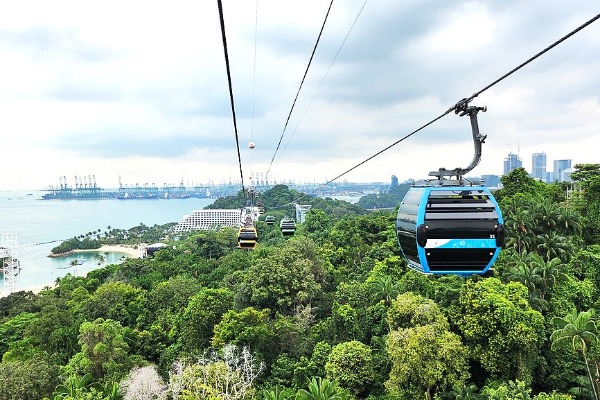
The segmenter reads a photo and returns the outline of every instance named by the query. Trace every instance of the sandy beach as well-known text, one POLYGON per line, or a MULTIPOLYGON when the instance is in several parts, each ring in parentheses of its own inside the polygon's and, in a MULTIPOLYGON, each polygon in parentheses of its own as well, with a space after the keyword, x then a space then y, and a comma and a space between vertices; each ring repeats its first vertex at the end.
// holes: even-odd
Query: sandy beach
POLYGON ((90 252, 98 252, 102 253, 104 252, 117 253, 121 253, 125 254, 130 258, 140 258, 140 251, 138 247, 136 247, 125 245, 102 245, 99 249, 85 250, 74 250, 73 253, 90 252))
MULTIPOLYGON (((94 252, 103 253, 107 252, 112 253, 120 253, 124 254, 129 258, 140 258, 140 252, 139 248, 134 248, 133 246, 123 245, 104 245, 98 249, 88 250, 74 250, 73 253, 94 252)), ((33 286, 21 287, 20 286, 19 291, 30 291, 36 294, 46 288, 54 288, 55 285, 53 281, 52 283, 42 284, 33 286)), ((5 292, 0 293, 0 297, 5 297, 5 292)))

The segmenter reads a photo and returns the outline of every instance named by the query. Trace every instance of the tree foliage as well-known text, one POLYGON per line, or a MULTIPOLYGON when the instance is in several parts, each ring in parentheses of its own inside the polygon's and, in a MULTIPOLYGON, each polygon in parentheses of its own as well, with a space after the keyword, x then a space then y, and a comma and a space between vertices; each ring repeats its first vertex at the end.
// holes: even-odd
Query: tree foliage
MULTIPOLYGON (((111 399, 120 397, 225 398, 312 399, 316 398, 388 400, 433 398, 526 399, 550 400, 569 399, 568 393, 594 399, 600 367, 600 349, 594 309, 600 305, 599 168, 595 165, 578 166, 572 185, 548 185, 533 180, 518 169, 505 178, 505 188, 497 192, 508 238, 490 276, 426 276, 409 269, 400 252, 394 228, 395 211, 383 210, 367 213, 361 207, 330 199, 306 199, 313 207, 293 237, 284 239, 277 227, 258 221, 259 242, 254 252, 237 250, 234 229, 196 232, 167 237, 169 225, 149 227, 141 224, 128 230, 109 228, 78 236, 77 241, 136 244, 161 240, 169 245, 149 259, 130 259, 118 265, 107 265, 81 277, 67 276, 56 280, 56 287, 38 293, 18 292, 0 299, 0 398, 111 399)), ((279 185, 258 198, 277 219, 295 212, 291 203, 299 194, 279 185)), ((243 205, 243 195, 215 202, 215 206, 243 205)))

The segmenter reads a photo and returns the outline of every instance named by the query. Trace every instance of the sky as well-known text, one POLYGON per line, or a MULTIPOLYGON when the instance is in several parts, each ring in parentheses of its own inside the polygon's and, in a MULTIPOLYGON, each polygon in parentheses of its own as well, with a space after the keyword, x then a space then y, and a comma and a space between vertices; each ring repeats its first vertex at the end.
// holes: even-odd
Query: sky
MULTIPOLYGON (((302 88, 298 91, 331 1, 223 0, 223 14, 242 167, 240 171, 217 1, 104 1, 100 2, 27 0, 0 3, 0 190, 38 190, 57 185, 63 176, 72 187, 76 177, 94 177, 99 187, 114 188, 120 184, 170 184, 201 185, 243 181, 246 186, 266 175, 274 182, 323 182, 334 178, 437 117, 600 13, 597 0, 549 1, 436 1, 358 0, 334 1, 302 88)), ((480 164, 469 175, 502 174, 503 161, 509 152, 518 153, 531 173, 531 153, 546 152, 549 172, 555 159, 571 159, 573 163, 600 163, 600 21, 596 21, 515 73, 480 94, 470 105, 488 107, 478 114, 480 131, 487 136, 480 164)), ((389 182, 392 174, 402 180, 427 178, 428 171, 467 166, 474 155, 469 119, 451 113, 340 178, 352 182, 389 182)))

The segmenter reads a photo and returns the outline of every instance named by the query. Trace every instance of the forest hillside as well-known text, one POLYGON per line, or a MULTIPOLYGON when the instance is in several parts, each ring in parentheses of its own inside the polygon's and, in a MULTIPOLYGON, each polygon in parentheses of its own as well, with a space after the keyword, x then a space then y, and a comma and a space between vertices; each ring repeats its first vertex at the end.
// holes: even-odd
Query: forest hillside
MULTIPOLYGON (((278 225, 257 224, 259 243, 254 251, 238 250, 235 228, 192 232, 181 237, 163 237, 168 246, 146 259, 133 259, 93 271, 85 277, 66 276, 38 294, 21 291, 0 299, 0 399, 373 399, 566 399, 599 399, 600 342, 597 310, 600 300, 600 164, 578 165, 570 185, 550 185, 533 180, 524 169, 517 169, 501 179, 504 187, 495 193, 504 216, 507 238, 491 276, 425 276, 407 268, 395 236, 395 211, 366 212, 361 207, 330 199, 306 199, 313 207, 292 237, 283 238, 278 225)), ((258 195, 268 212, 280 218, 293 212, 285 208, 298 194, 283 186, 258 195)), ((242 196, 215 202, 214 208, 244 205, 242 196)), ((142 226, 131 232, 117 232, 129 239, 143 237, 142 226)))

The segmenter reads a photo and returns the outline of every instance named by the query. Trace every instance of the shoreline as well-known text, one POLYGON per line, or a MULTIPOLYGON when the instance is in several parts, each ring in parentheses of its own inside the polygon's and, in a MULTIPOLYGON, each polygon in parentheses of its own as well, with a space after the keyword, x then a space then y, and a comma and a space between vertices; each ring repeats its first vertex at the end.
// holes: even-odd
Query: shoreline
POLYGON ((73 250, 73 253, 99 252, 102 253, 106 252, 111 253, 120 253, 125 254, 129 256, 129 258, 141 258, 139 247, 139 245, 135 245, 135 247, 132 245, 103 245, 97 249, 79 249, 73 250))
MULTIPOLYGON (((135 248, 131 245, 104 245, 97 249, 78 249, 68 253, 67 254, 55 255, 55 257, 61 257, 81 253, 91 252, 102 253, 108 252, 109 253, 119 253, 124 254, 130 258, 141 258, 139 248, 135 248)), ((50 282, 50 283, 34 285, 19 288, 18 291, 30 291, 37 295, 43 290, 47 288, 54 289, 56 286, 54 282, 50 282)), ((3 292, 0 292, 0 297, 4 297, 8 295, 3 292)))
POLYGON ((95 249, 75 249, 70 251, 66 253, 54 254, 49 254, 48 257, 53 258, 58 258, 67 256, 79 253, 96 252, 102 253, 106 252, 113 253, 120 253, 125 254, 129 256, 129 258, 141 258, 140 253, 139 246, 137 245, 118 245, 103 245, 99 248, 95 249))

